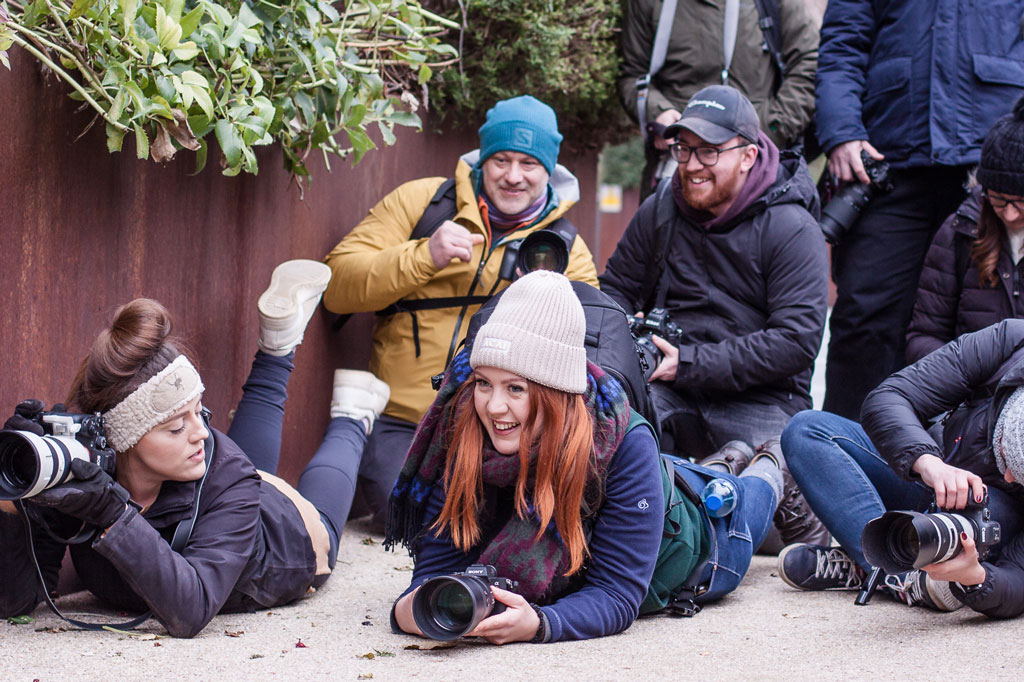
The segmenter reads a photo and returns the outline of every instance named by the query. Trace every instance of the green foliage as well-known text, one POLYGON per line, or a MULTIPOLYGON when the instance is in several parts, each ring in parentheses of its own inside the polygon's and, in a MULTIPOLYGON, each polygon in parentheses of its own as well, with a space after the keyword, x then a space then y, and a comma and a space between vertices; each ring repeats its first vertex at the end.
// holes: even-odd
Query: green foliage
POLYGON ((258 172, 255 147, 276 142, 282 146, 287 169, 300 178, 307 177, 306 155, 316 150, 356 161, 376 145, 366 132, 377 128, 385 144, 394 144, 394 125, 421 127, 415 111, 433 70, 457 62, 457 50, 439 40, 444 31, 457 25, 422 9, 415 0, 350 0, 340 13, 328 0, 26 0, 24 5, 8 0, 0 6, 0 60, 9 67, 2 50, 17 43, 74 88, 71 97, 88 103, 106 123, 108 151, 120 151, 126 134, 134 139, 137 157, 165 162, 182 148, 196 152, 197 172, 204 166, 212 139, 217 141, 224 175, 258 172))
POLYGON ((605 148, 600 156, 599 175, 601 183, 620 185, 625 188, 639 187, 645 159, 642 139, 637 135, 626 142, 616 145, 611 145, 605 148))
MULTIPOLYGON (((482 124, 487 110, 497 101, 523 94, 530 94, 552 106, 558 112, 560 128, 570 147, 598 147, 608 140, 619 138, 630 127, 615 95, 615 80, 618 68, 617 36, 621 10, 618 0, 460 0, 464 3, 466 28, 461 39, 462 66, 443 73, 445 87, 442 93, 434 93, 434 103, 459 125, 477 127, 482 124)), ((454 20, 463 21, 461 8, 452 6, 451 0, 432 0, 431 6, 454 20)))

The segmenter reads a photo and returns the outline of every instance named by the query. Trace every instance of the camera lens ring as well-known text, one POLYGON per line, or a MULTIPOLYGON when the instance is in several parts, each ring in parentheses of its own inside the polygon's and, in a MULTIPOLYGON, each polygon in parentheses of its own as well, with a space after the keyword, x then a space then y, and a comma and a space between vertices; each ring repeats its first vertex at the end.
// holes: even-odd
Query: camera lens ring
POLYGON ((470 632, 485 618, 491 614, 495 602, 490 586, 484 579, 469 575, 448 575, 432 578, 423 583, 413 598, 413 614, 415 622, 425 636, 441 641, 454 640, 470 632), (449 605, 458 604, 459 615, 440 599, 445 596, 450 597, 449 605))

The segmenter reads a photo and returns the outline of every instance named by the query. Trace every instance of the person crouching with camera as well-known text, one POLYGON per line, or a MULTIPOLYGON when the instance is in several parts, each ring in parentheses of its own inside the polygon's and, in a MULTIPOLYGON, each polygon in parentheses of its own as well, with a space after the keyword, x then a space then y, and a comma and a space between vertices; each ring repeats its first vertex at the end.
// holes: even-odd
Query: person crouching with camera
POLYGON ((468 349, 455 357, 434 402, 418 428, 389 505, 386 545, 402 544, 411 547, 416 560, 411 585, 392 607, 392 629, 442 639, 466 635, 482 637, 493 643, 584 639, 615 634, 631 625, 648 590, 662 536, 664 504, 659 455, 654 437, 646 427, 629 430, 630 409, 621 385, 586 358, 584 312, 566 277, 542 270, 522 277, 508 288, 468 349), (472 584, 477 576, 487 584, 484 593, 442 585, 417 601, 426 580, 443 576, 459 577, 472 584), (505 608, 490 609, 491 597, 505 608))
POLYGON ((881 588, 906 603, 950 612, 964 605, 991 617, 1012 618, 1024 613, 1024 491, 1018 481, 1024 481, 1024 320, 1008 320, 962 336, 889 377, 864 400, 862 425, 830 413, 806 411, 795 416, 782 435, 782 446, 792 472, 811 505, 842 547, 791 545, 779 557, 780 577, 792 586, 806 590, 859 589, 872 564, 890 567, 881 588), (945 412, 939 446, 923 425, 945 412), (928 511, 934 501, 938 514, 911 514, 928 511))
POLYGON ((65 538, 83 530, 70 552, 82 585, 114 608, 137 612, 149 610, 173 637, 193 637, 220 611, 248 611, 292 602, 324 583, 333 568, 352 498, 360 460, 346 456, 346 421, 357 420, 368 431, 387 400, 387 386, 364 371, 365 396, 336 395, 326 435, 295 488, 268 473, 276 470, 281 446, 284 405, 296 347, 331 275, 329 267, 314 261, 289 261, 276 268, 269 289, 259 298, 260 336, 252 368, 227 436, 211 427, 202 404, 204 382, 172 333, 170 313, 155 300, 136 299, 118 309, 84 361, 71 391, 70 408, 101 416, 106 436, 89 440, 87 450, 56 431, 62 416, 44 412, 40 401, 24 401, 0 433, 1 499, 18 501, 19 513, 0 512, 0 616, 29 612, 46 596, 37 584, 32 547, 46 578, 46 591, 52 591, 66 546, 43 533, 44 524, 65 538), (81 452, 55 486, 45 473, 68 463, 50 455, 62 448, 81 452), (355 401, 364 406, 361 410, 342 409, 355 401), (100 466, 113 458, 116 467, 100 466))

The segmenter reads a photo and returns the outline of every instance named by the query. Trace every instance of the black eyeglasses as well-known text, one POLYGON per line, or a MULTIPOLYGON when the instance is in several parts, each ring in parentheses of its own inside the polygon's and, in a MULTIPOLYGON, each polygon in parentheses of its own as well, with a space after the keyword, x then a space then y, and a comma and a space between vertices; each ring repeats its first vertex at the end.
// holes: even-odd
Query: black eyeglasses
POLYGON ((676 142, 669 147, 672 156, 679 164, 687 164, 692 155, 695 151, 698 161, 703 165, 709 167, 717 164, 722 153, 731 150, 747 146, 751 143, 745 142, 734 146, 722 149, 710 146, 691 146, 676 142))
POLYGON ((985 190, 983 193, 993 208, 1002 209, 1009 205, 1013 206, 1018 211, 1024 213, 1024 198, 1010 199, 1003 197, 994 196, 989 191, 985 190))

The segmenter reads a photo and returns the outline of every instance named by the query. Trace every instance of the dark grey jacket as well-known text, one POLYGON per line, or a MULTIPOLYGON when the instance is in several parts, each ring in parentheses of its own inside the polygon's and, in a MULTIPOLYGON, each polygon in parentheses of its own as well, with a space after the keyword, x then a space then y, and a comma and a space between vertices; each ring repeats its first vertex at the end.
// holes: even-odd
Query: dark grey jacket
MULTIPOLYGON (((675 388, 682 392, 698 392, 709 398, 731 398, 741 393, 745 399, 779 405, 791 414, 811 406, 809 391, 811 371, 822 338, 826 309, 828 272, 825 243, 816 220, 818 209, 817 193, 802 159, 784 151, 775 183, 733 220, 709 231, 687 220, 672 203, 671 238, 662 275, 667 285, 666 307, 672 319, 683 331, 675 388)), ((644 291, 646 275, 657 263, 656 193, 643 203, 626 230, 600 279, 602 288, 630 313, 647 309, 651 292, 644 291)), ((673 202, 670 191, 664 200, 673 202)))
POLYGON ((1007 318, 1024 318, 1024 298, 1021 293, 1024 276, 1024 259, 1014 266, 1008 241, 1004 238, 996 269, 999 282, 995 287, 981 286, 970 252, 977 236, 981 197, 980 185, 943 224, 934 238, 927 254, 918 287, 910 326, 907 335, 906 355, 908 362, 914 362, 964 333, 976 331, 1007 318))
MULTIPOLYGON (((861 415, 862 425, 883 458, 905 479, 913 480, 912 465, 923 454, 933 454, 951 465, 979 474, 987 485, 1003 489, 1024 501, 1020 484, 1007 484, 998 470, 991 452, 991 437, 996 420, 1009 396, 1024 383, 1024 320, 1006 320, 980 331, 964 335, 888 378, 865 399, 861 415), (953 409, 945 426, 941 449, 929 435, 923 423, 953 409)), ((954 592, 961 601, 976 610, 992 617, 1014 617, 1024 612, 1024 534, 1011 540, 995 563, 986 563, 987 579, 980 590, 967 594, 954 585, 954 592)))
MULTIPOLYGON (((248 457, 226 435, 214 430, 216 452, 200 497, 198 515, 191 537, 180 555, 168 545, 178 522, 191 512, 198 482, 165 482, 154 504, 141 515, 133 507, 94 542, 71 546, 72 557, 81 582, 94 594, 119 609, 142 612, 150 609, 173 637, 191 637, 199 633, 218 612, 268 607, 290 602, 304 595, 313 581, 316 561, 310 538, 296 506, 274 487, 262 482, 248 457)), ((0 606, 11 609, 1 616, 30 611, 42 596, 26 600, 7 593, 9 585, 25 586, 32 581, 21 573, 32 568, 23 560, 12 568, 18 573, 0 584, 0 606)), ((5 513, 6 521, 0 527, 0 556, 26 556, 24 532, 5 513)), ((49 552, 59 565, 61 553, 49 552)))

